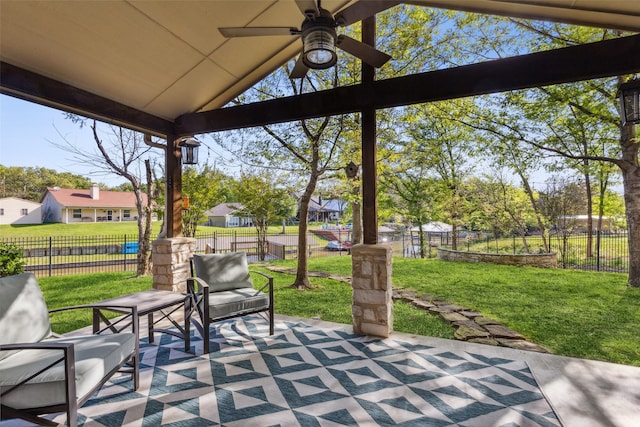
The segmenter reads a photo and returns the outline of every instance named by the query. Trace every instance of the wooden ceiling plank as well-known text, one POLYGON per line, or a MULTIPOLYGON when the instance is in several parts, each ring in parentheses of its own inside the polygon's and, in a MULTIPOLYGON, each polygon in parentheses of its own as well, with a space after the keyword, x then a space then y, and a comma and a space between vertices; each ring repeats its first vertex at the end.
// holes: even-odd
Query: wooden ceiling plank
POLYGON ((263 125, 360 111, 371 103, 378 109, 521 89, 636 73, 640 71, 640 35, 625 37, 475 64, 373 82, 373 90, 364 90, 362 84, 256 103, 184 115, 176 119, 176 134, 180 136, 259 126, 263 125))

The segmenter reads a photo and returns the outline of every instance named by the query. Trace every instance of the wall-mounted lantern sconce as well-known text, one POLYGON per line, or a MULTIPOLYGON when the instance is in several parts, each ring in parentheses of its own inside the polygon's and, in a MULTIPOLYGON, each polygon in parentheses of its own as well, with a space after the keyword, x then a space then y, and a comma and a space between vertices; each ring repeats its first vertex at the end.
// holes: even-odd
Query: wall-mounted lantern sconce
POLYGON ((623 125, 632 124, 640 124, 640 79, 633 79, 620 85, 618 92, 618 97, 620 102, 622 121, 623 125))
POLYGON ((201 144, 200 142, 193 138, 188 138, 183 140, 178 144, 181 148, 182 158, 182 163, 189 165, 194 165, 198 163, 198 150, 201 144))

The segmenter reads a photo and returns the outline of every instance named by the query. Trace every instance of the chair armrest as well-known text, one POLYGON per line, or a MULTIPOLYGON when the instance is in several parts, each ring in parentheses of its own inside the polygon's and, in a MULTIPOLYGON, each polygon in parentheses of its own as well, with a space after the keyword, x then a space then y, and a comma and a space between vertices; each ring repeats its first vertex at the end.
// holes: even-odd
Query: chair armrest
POLYGON ((264 277, 268 279, 273 279, 273 277, 263 272, 256 270, 250 269, 250 273, 255 273, 264 277))
POLYGON ((198 277, 191 277, 187 279, 187 293, 194 295, 204 293, 205 289, 208 293, 209 285, 205 281, 198 277))
POLYGON ((60 349, 58 350, 72 349, 74 345, 73 343, 59 342, 48 342, 44 342, 28 343, 22 343, 6 344, 0 345, 0 351, 28 350, 51 350, 60 349))
POLYGON ((269 287, 269 292, 270 296, 272 296, 273 290, 273 277, 267 274, 260 271, 254 270, 250 270, 250 273, 254 273, 259 275, 267 279, 267 282, 257 290, 262 292, 265 288, 269 287))
MULTIPOLYGON (((201 326, 208 331, 209 312, 209 285, 202 279, 198 277, 191 277, 187 279, 187 293, 190 298, 190 314, 195 310, 198 314, 201 320, 201 326)), ((208 333, 207 331, 206 339, 208 340, 208 333)), ((203 333, 201 329, 201 334, 203 333)))
POLYGON ((64 364, 65 380, 65 400, 68 404, 76 400, 75 362, 74 344, 62 342, 39 342, 35 343, 20 343, 0 345, 0 351, 14 351, 43 350, 58 350, 62 352, 62 356, 54 360, 46 366, 29 375, 20 382, 2 391, 1 395, 5 396, 14 390, 30 381, 34 378, 61 362, 64 364), (74 380, 70 380, 72 377, 74 380))

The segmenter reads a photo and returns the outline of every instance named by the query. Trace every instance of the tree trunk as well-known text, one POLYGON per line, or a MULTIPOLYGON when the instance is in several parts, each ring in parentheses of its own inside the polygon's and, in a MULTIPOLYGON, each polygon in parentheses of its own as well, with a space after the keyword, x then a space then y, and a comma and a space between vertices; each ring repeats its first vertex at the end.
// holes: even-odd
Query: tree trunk
POLYGON ((586 258, 588 259, 593 257, 593 212, 592 195, 590 174, 588 170, 589 166, 588 160, 584 160, 585 171, 584 176, 586 192, 587 206, 587 235, 586 254, 586 258))
POLYGON ((621 136, 620 143, 622 150, 622 161, 621 166, 623 178, 624 197, 626 213, 628 237, 629 259, 629 267, 628 286, 636 288, 640 288, 640 165, 638 161, 638 156, 640 143, 634 140, 634 125, 621 126, 621 136))
POLYGON ((290 287, 296 288, 302 290, 312 288, 308 276, 308 260, 309 254, 307 248, 308 216, 309 204, 317 182, 317 175, 312 172, 310 179, 300 200, 299 224, 298 245, 298 257, 295 282, 290 287))
POLYGON ((422 223, 420 223, 419 226, 419 240, 420 254, 420 258, 424 259, 426 256, 426 244, 424 236, 424 232, 422 228, 422 223))
POLYGON ((550 244, 547 238, 546 228, 543 221, 538 204, 535 197, 534 192, 530 185, 528 178, 522 173, 518 170, 518 175, 519 175, 525 191, 528 197, 535 214, 536 220, 540 233, 545 253, 550 253, 550 244))
MULTIPOLYGON (((150 246, 151 222, 151 216, 150 197, 147 197, 147 203, 143 205, 143 195, 141 185, 134 179, 129 179, 132 183, 138 211, 138 218, 137 222, 138 232, 138 243, 137 266, 137 270, 136 274, 138 277, 147 275, 151 273, 151 264, 150 260, 151 256, 150 246)), ((150 190, 150 166, 146 164, 147 171, 147 186, 150 190)))

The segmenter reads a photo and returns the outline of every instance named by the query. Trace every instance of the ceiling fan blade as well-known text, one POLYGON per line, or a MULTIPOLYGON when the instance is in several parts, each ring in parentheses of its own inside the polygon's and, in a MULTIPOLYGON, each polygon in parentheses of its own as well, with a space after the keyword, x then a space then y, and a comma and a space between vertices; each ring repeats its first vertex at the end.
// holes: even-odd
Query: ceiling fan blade
POLYGON ((296 3, 302 14, 307 17, 312 18, 318 16, 320 13, 318 4, 316 0, 295 0, 296 3))
POLYGON ((340 26, 346 26, 362 20, 401 3, 401 1, 395 0, 368 0, 366 1, 360 1, 348 7, 335 15, 336 23, 340 26))
POLYGON ((385 64, 392 57, 385 53, 377 50, 370 46, 354 39, 344 35, 339 35, 335 46, 355 56, 371 66, 378 68, 385 64))
POLYGON ((223 28, 218 28, 221 34, 225 37, 243 37, 266 36, 286 36, 299 35, 300 31, 296 28, 290 27, 225 27, 223 28))
POLYGON ((307 73, 309 68, 303 63, 302 58, 302 54, 301 54, 296 61, 295 65, 290 74, 290 78, 294 79, 303 78, 305 77, 307 73))

